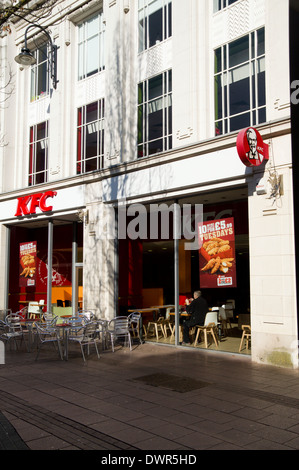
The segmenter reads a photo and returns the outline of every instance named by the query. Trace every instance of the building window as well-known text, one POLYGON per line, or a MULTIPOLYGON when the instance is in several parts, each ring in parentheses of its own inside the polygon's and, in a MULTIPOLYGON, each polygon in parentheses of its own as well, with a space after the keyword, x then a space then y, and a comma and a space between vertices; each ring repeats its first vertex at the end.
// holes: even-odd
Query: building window
POLYGON ((102 169, 104 165, 104 99, 100 100, 79 108, 77 115, 77 174, 81 174, 102 169))
POLYGON ((29 175, 28 182, 29 186, 31 186, 42 183, 47 182, 48 178, 48 121, 30 127, 29 159, 29 175))
POLYGON ((147 156, 172 149, 172 72, 170 70, 138 84, 138 157, 147 156))
POLYGON ((139 0, 138 5, 139 49, 139 53, 172 36, 172 0, 139 0))
POLYGON ((237 1, 239 0, 213 0, 213 11, 216 12, 225 8, 231 5, 237 1))
POLYGON ((81 80, 86 78, 105 69, 104 54, 104 48, 105 32, 103 20, 103 13, 99 13, 78 25, 78 79, 81 80))
POLYGON ((265 68, 265 30, 262 28, 254 32, 230 43, 216 49, 214 54, 215 62, 215 131, 216 135, 224 134, 248 127, 257 125, 266 122, 266 101, 265 68))
POLYGON ((38 49, 33 52, 33 54, 36 60, 36 64, 31 66, 31 102, 36 100, 49 94, 49 76, 48 61, 48 57, 50 53, 49 49, 48 44, 44 44, 38 49))

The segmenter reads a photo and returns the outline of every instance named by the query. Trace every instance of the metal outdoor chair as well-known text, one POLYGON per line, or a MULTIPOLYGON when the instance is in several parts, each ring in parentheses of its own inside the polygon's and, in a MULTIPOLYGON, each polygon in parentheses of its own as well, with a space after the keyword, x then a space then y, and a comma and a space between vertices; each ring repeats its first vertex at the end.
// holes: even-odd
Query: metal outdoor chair
POLYGON ((6 316, 12 313, 11 309, 0 309, 0 321, 6 322, 5 321, 6 316))
POLYGON ((129 324, 129 330, 131 334, 132 337, 135 338, 137 337, 140 342, 141 345, 142 343, 142 338, 140 333, 141 331, 141 314, 138 312, 133 312, 128 316, 129 324))
POLYGON ((86 361, 84 353, 84 346, 87 346, 88 350, 88 354, 89 352, 89 347, 90 345, 94 345, 97 353, 97 357, 100 358, 100 357, 97 346, 98 339, 97 332, 97 322, 89 322, 84 326, 83 330, 81 329, 82 333, 77 334, 73 335, 70 332, 68 339, 69 342, 75 342, 79 344, 80 344, 82 354, 84 362, 86 361))
POLYGON ((55 316, 53 313, 49 312, 44 312, 43 315, 43 323, 47 325, 46 326, 50 327, 54 327, 56 325, 58 318, 58 316, 55 316))
POLYGON ((108 336, 107 332, 108 326, 108 320, 102 319, 97 319, 96 322, 97 323, 96 334, 98 338, 102 345, 102 350, 106 349, 107 345, 108 336))
POLYGON ((70 324, 70 329, 69 331, 71 335, 81 334, 85 325, 88 323, 85 317, 78 315, 76 316, 74 316, 67 318, 66 322, 69 324, 70 324))
POLYGON ((9 329, 9 332, 13 334, 14 336, 15 341, 18 340, 22 343, 24 339, 24 330, 21 323, 22 317, 21 317, 16 313, 12 313, 8 315, 7 315, 5 319, 5 323, 6 323, 9 329))
POLYGON ((53 344, 53 345, 57 344, 60 358, 63 360, 62 350, 61 345, 61 341, 57 329, 53 327, 40 325, 37 322, 36 327, 36 328, 39 340, 37 350, 36 361, 38 357, 40 352, 41 347, 46 344, 53 344))
POLYGON ((129 329, 129 320, 127 316, 119 316, 109 321, 107 332, 109 335, 111 340, 112 350, 114 353, 114 347, 115 341, 116 341, 120 338, 124 338, 126 344, 126 340, 128 340, 130 350, 132 350, 131 339, 131 335, 129 329))
POLYGON ((95 319, 95 317, 94 313, 88 310, 81 310, 78 312, 78 316, 83 318, 86 324, 89 321, 94 321, 95 319))
POLYGON ((0 320, 0 340, 4 341, 7 345, 12 339, 14 341, 15 345, 15 346, 17 349, 16 336, 13 332, 11 332, 8 325, 4 321, 0 320))

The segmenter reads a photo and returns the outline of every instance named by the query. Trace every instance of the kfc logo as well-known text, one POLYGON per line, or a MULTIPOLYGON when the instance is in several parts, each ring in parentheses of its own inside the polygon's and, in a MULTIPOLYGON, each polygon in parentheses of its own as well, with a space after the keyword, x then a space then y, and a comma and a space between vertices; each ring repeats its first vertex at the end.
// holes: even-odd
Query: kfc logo
POLYGON ((263 142, 263 140, 261 136, 257 130, 251 127, 241 131, 238 136, 237 141, 237 150, 240 158, 243 163, 248 167, 257 166, 261 165, 264 160, 269 160, 269 146, 263 142))
POLYGON ((44 193, 38 193, 31 195, 25 196, 18 198, 17 208, 15 216, 20 216, 27 215, 36 214, 36 209, 39 208, 43 212, 53 211, 53 206, 47 205, 47 200, 56 196, 58 192, 52 191, 47 191, 44 193))

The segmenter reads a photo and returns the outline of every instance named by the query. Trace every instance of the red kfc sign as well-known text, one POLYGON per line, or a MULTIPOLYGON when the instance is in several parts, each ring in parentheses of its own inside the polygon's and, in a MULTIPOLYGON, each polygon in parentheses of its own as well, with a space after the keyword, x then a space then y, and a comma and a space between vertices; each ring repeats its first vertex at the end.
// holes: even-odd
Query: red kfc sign
POLYGON ((47 200, 56 196, 58 192, 52 191, 47 191, 43 193, 38 193, 31 195, 25 196, 18 198, 17 208, 15 216, 20 216, 27 215, 36 214, 36 209, 39 208, 43 212, 53 211, 53 206, 47 205, 47 200))
POLYGON ((269 146, 263 142, 263 140, 261 136, 257 130, 251 127, 241 131, 238 136, 237 141, 237 150, 240 158, 244 165, 248 166, 246 167, 258 166, 262 164, 264 160, 269 160, 269 146))

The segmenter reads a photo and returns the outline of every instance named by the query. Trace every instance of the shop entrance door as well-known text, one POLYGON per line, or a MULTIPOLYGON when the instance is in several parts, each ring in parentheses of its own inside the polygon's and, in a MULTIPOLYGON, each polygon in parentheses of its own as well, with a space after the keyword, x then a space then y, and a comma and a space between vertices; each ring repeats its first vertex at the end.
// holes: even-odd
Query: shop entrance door
POLYGON ((75 296, 74 300, 75 310, 77 311, 83 309, 83 263, 76 263, 75 270, 75 293, 74 291, 75 296))

